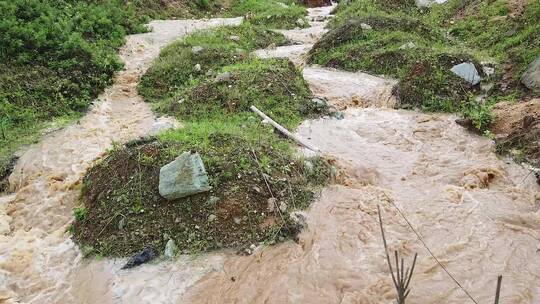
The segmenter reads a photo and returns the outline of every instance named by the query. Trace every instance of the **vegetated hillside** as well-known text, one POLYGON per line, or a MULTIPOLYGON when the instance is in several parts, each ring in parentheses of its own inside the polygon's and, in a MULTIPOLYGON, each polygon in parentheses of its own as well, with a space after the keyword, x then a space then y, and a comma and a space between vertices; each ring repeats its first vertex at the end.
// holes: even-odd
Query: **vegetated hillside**
POLYGON ((21 144, 28 143, 34 134, 38 133, 44 122, 61 117, 72 117, 85 110, 93 98, 109 84, 112 76, 122 65, 116 53, 118 47, 122 46, 125 34, 142 31, 141 19, 135 15, 134 10, 119 0, 101 1, 33 0, 0 1, 0 172, 4 172, 10 156, 21 144))
POLYGON ((420 108, 427 111, 460 112, 465 118, 464 123, 483 132, 489 128, 493 120, 492 107, 499 102, 525 100, 538 96, 538 92, 528 89, 519 81, 528 67, 540 54, 540 2, 533 0, 514 1, 502 0, 451 0, 441 4, 434 4, 429 8, 417 8, 414 1, 351 0, 340 2, 330 30, 310 53, 310 62, 352 71, 362 71, 397 78, 400 82, 397 88, 402 108, 420 108), (480 83, 474 85, 454 74, 451 70, 454 65, 466 62, 472 63, 482 79, 480 83))
MULTIPOLYGON (((125 35, 145 31, 143 24, 150 18, 192 18, 206 16, 247 16, 254 23, 284 28, 293 27, 296 21, 305 15, 305 8, 297 5, 293 0, 274 1, 268 0, 227 1, 189 0, 163 0, 159 1, 137 0, 130 2, 119 0, 101 0, 97 1, 77 0, 16 0, 0 2, 0 180, 5 180, 9 172, 13 153, 22 146, 38 139, 43 129, 51 125, 52 120, 56 125, 70 121, 86 110, 93 99, 110 83, 113 73, 122 67, 116 51, 124 42, 125 35)), ((3 181, 0 190, 6 188, 3 181)))

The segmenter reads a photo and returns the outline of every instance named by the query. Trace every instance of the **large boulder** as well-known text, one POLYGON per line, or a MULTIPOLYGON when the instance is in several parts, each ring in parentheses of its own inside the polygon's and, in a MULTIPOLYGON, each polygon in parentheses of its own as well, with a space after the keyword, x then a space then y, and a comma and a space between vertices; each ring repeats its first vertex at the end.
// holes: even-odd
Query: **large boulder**
POLYGON ((526 71, 522 76, 521 81, 525 86, 531 90, 536 92, 540 92, 540 56, 538 56, 528 67, 526 71))
POLYGON ((206 171, 202 159, 198 153, 185 152, 171 162, 160 169, 159 186, 159 191, 160 195, 169 200, 176 199, 208 191, 211 189, 206 171))

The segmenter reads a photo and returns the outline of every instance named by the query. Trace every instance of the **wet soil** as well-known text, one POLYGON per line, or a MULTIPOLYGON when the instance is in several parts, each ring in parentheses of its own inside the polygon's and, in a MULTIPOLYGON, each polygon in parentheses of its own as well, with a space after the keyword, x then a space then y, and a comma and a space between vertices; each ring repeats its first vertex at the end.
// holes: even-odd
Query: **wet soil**
POLYGON ((495 119, 490 129, 495 135, 497 144, 497 149, 502 153, 508 153, 513 156, 519 161, 525 161, 536 167, 540 167, 540 99, 536 98, 528 101, 524 101, 516 103, 500 103, 496 105, 493 111, 495 119))

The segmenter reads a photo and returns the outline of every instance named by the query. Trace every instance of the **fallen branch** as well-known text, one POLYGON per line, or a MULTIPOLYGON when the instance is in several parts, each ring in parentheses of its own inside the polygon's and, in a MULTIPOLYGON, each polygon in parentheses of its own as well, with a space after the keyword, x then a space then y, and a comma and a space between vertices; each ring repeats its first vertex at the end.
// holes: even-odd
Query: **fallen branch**
POLYGON ((296 142, 300 145, 313 151, 318 153, 321 151, 320 150, 312 146, 290 132, 285 128, 273 120, 257 108, 255 106, 251 106, 250 109, 272 125, 275 128, 283 134, 289 138, 296 142))

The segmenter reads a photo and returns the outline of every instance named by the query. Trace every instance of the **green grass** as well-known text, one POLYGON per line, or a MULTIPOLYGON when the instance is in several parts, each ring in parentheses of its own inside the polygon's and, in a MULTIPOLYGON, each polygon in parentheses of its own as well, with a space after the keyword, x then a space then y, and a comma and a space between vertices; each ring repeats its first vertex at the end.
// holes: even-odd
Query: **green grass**
POLYGON ((303 19, 307 13, 305 7, 297 4, 297 1, 291 0, 283 0, 279 1, 273 0, 243 0, 232 6, 231 10, 231 14, 236 15, 246 15, 246 19, 253 24, 259 25, 263 25, 269 28, 273 28, 288 29, 296 27, 296 23, 298 19, 303 19))
POLYGON ((145 30, 140 24, 143 20, 136 16, 134 10, 119 0, 112 0, 96 2, 53 0, 55 1, 18 0, 0 2, 0 168, 5 168, 13 153, 23 145, 30 143, 39 138, 42 128, 51 126, 51 121, 65 121, 79 116, 96 96, 108 85, 114 72, 123 66, 115 52, 123 43, 126 34, 145 30))

